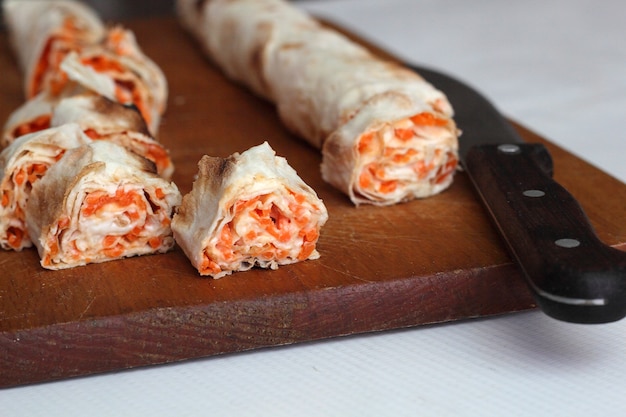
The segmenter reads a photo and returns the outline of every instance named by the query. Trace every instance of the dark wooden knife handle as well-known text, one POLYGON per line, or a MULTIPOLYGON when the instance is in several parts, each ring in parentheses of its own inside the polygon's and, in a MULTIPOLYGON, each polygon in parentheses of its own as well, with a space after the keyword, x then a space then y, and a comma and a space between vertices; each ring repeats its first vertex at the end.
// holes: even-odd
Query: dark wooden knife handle
POLYGON ((512 255, 523 271, 538 304, 548 315, 561 320, 579 323, 601 323, 615 321, 626 316, 626 253, 606 245, 598 238, 580 205, 570 193, 552 179, 552 167, 550 155, 542 144, 518 144, 507 145, 486 145, 476 146, 469 150, 464 162, 465 169, 502 235, 512 255))

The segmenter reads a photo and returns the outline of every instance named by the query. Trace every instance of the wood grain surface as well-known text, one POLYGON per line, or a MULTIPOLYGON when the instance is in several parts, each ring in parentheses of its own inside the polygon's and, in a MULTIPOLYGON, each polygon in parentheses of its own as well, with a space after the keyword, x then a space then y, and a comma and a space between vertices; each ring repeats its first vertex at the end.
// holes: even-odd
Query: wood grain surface
MULTIPOLYGON (((338 336, 507 313, 533 308, 534 303, 517 268, 513 265, 463 173, 458 174, 451 188, 435 197, 390 207, 352 206, 347 197, 323 182, 319 172, 320 154, 290 134, 280 124, 273 106, 229 81, 200 54, 196 45, 171 17, 128 21, 144 51, 162 67, 169 81, 170 99, 158 138, 169 148, 177 170, 173 178, 183 193, 189 192, 201 155, 226 156, 267 140, 279 155, 285 156, 305 181, 315 189, 328 207, 330 219, 322 231, 318 246, 322 259, 282 267, 275 271, 253 270, 217 280, 201 278, 178 248, 168 254, 139 257, 59 271, 43 270, 34 249, 17 252, 0 252, 0 387, 17 385, 338 336)), ((602 240, 615 247, 626 249, 626 186, 620 182, 516 124, 525 139, 547 144, 555 163, 555 176, 581 203, 602 240)), ((23 102, 22 78, 4 35, 0 39, 0 118, 4 119, 23 102)))

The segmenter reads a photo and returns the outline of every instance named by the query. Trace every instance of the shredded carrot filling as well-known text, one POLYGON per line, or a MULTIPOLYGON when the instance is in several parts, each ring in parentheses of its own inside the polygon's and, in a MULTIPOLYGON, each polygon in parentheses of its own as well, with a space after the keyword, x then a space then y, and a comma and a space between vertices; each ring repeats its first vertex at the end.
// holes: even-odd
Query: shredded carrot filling
POLYGON ((200 267, 201 272, 214 274, 222 271, 223 263, 227 264, 237 260, 252 257, 264 260, 281 260, 291 256, 298 260, 304 260, 310 257, 315 248, 319 233, 316 225, 311 225, 311 211, 317 208, 306 204, 306 198, 303 194, 291 193, 293 199, 288 205, 290 212, 288 216, 278 206, 268 200, 269 195, 260 195, 247 200, 240 200, 234 203, 232 210, 233 219, 221 228, 215 247, 217 258, 208 251, 204 252, 203 261, 200 267), (248 216, 255 222, 251 223, 256 226, 245 232, 243 236, 237 235, 235 223, 248 216), (300 246, 295 253, 291 250, 285 249, 285 245, 292 241, 300 246), (238 248, 247 247, 247 252, 242 254, 238 248), (267 237, 272 237, 268 242, 267 237))
POLYGON ((94 140, 97 140, 101 138, 102 136, 96 131, 93 129, 89 128, 84 130, 85 135, 94 140))
POLYGON ((122 189, 118 189, 114 195, 110 195, 103 191, 98 191, 90 193, 86 197, 81 211, 84 216, 91 216, 107 204, 114 203, 118 204, 121 207, 127 207, 134 203, 141 209, 145 209, 146 207, 145 203, 141 196, 134 191, 126 192, 122 189))
POLYGON ((151 116, 147 106, 142 97, 139 90, 133 81, 126 80, 116 80, 116 96, 118 101, 122 103, 133 103, 137 108, 147 124, 149 125, 151 121, 151 116))
MULTIPOLYGON (((84 198, 80 213, 84 218, 98 213, 111 212, 123 214, 128 220, 135 222, 141 219, 143 211, 149 210, 148 204, 152 205, 152 211, 156 214, 160 207, 152 202, 147 192, 141 193, 136 190, 126 190, 120 187, 112 195, 103 190, 90 192, 84 198)), ((146 236, 145 232, 148 221, 154 226, 151 220, 146 220, 146 223, 137 224, 129 231, 122 234, 108 234, 103 237, 101 243, 101 253, 108 258, 118 258, 123 256, 129 244, 136 243, 141 237, 141 245, 146 245, 155 250, 163 245, 163 240, 161 236, 146 236)), ((57 236, 60 235, 61 230, 69 226, 70 219, 59 220, 57 236)), ((68 243, 74 246, 69 246, 71 253, 73 248, 79 253, 67 254, 71 257, 75 255, 80 256, 81 251, 77 249, 77 240, 68 243)), ((160 188, 155 189, 155 195, 160 199, 166 197, 165 192, 160 188)), ((157 220, 161 226, 169 226, 170 218, 166 220, 157 220)))
POLYGON ((30 121, 22 124, 16 127, 13 131, 13 135, 15 138, 31 133, 40 131, 46 129, 50 127, 51 116, 48 114, 45 115, 41 115, 30 121))
POLYGON ((27 176, 24 170, 22 169, 20 169, 20 170, 13 174, 13 179, 16 185, 17 184, 18 186, 22 186, 24 183, 27 177, 27 176))
POLYGON ((124 67, 117 61, 113 60, 101 55, 94 55, 96 56, 82 58, 81 61, 83 64, 91 67, 98 72, 112 72, 121 73, 124 71, 124 67))
POLYGON ((13 248, 19 248, 22 242, 24 235, 24 231, 18 228, 13 227, 9 227, 7 230, 7 241, 9 245, 13 248))
MULTIPOLYGON (((116 88, 115 93, 117 101, 124 104, 132 103, 137 107, 147 124, 150 124, 151 117, 141 94, 133 81, 115 79, 116 88)), ((98 72, 105 73, 121 74, 125 70, 123 65, 118 61, 102 55, 98 55, 90 57, 86 57, 81 60, 83 64, 91 67, 98 72)))
POLYGON ((147 147, 146 158, 154 162, 157 167, 159 171, 161 171, 166 168, 169 164, 169 157, 165 149, 159 145, 153 144, 148 144, 147 147))
POLYGON ((58 221, 57 225, 58 229, 66 229, 70 224, 70 218, 66 216, 63 217, 58 220, 58 221))
POLYGON ((43 80, 50 67, 50 56, 53 42, 56 41, 54 37, 49 39, 44 48, 41 56, 36 66, 33 76, 32 81, 28 89, 28 98, 34 97, 41 89, 42 83, 43 85, 43 80))
POLYGON ((80 41, 79 36, 80 32, 73 17, 69 16, 64 20, 63 25, 58 32, 49 38, 40 56, 35 69, 31 83, 28 89, 28 97, 32 98, 38 93, 43 90, 44 80, 47 75, 53 76, 50 82, 50 90, 52 94, 59 94, 67 82, 67 76, 63 72, 59 70, 59 66, 67 54, 74 50, 78 50, 80 41))
POLYGON ((4 190, 2 194, 2 198, 1 203, 3 207, 7 207, 9 205, 10 199, 9 192, 8 190, 4 190))
POLYGON ((410 119, 415 125, 424 126, 446 126, 448 123, 448 121, 444 119, 435 116, 433 113, 423 112, 411 117, 410 119))
POLYGON ((117 245, 111 248, 107 248, 103 249, 103 253, 108 257, 111 258, 117 258, 123 255, 124 251, 124 247, 120 244, 117 245))
POLYGON ((221 267, 206 254, 206 251, 204 254, 203 261, 201 267, 201 272, 205 273, 214 274, 218 273, 222 271, 221 267))
POLYGON ((157 236, 153 236, 155 237, 151 237, 148 241, 148 243, 151 248, 156 249, 161 245, 162 241, 161 237, 157 236))
POLYGON ((367 132, 363 134, 359 140, 358 149, 359 153, 363 153, 370 149, 372 141, 373 141, 374 137, 374 133, 372 132, 367 132))
POLYGON ((453 155, 449 155, 448 162, 442 167, 441 167, 435 180, 437 184, 444 182, 456 169, 458 164, 458 160, 453 155))
POLYGON ((365 132, 360 137, 357 143, 357 150, 363 161, 363 168, 359 174, 357 181, 358 187, 362 190, 386 195, 393 193, 410 182, 411 172, 414 179, 421 180, 427 178, 433 184, 439 184, 445 181, 456 168, 458 162, 452 153, 443 156, 440 149, 429 151, 420 144, 429 132, 421 128, 444 128, 450 124, 448 120, 430 112, 423 112, 384 126, 378 130, 365 132), (444 163, 445 167, 439 165, 444 163))
POLYGON ((395 136, 400 139, 403 140, 409 140, 413 138, 414 134, 413 130, 411 129, 405 129, 399 128, 394 130, 395 136))

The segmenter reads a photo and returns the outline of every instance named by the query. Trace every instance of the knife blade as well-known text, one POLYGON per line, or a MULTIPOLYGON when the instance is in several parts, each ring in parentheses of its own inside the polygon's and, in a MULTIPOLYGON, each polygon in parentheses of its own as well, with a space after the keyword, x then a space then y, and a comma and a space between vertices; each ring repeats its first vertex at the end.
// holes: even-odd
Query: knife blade
POLYGON ((539 307, 548 315, 559 320, 576 323, 605 323, 620 320, 626 316, 626 253, 606 245, 598 238, 581 206, 565 188, 553 180, 553 167, 551 155, 542 144, 524 142, 510 123, 486 97, 465 83, 442 72, 414 65, 408 66, 446 94, 454 109, 454 119, 462 133, 459 139, 459 154, 462 165, 515 261, 520 268, 539 307))

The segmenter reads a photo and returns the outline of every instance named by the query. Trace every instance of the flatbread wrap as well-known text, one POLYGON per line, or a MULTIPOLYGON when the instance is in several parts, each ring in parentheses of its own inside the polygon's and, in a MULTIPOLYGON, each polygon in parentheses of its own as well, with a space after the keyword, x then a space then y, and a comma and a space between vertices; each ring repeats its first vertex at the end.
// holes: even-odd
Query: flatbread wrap
POLYGON ((181 196, 176 185, 163 179, 154 172, 152 163, 116 144, 105 141, 94 141, 89 144, 69 150, 34 186, 26 207, 26 222, 28 232, 39 253, 42 266, 47 269, 63 269, 133 256, 167 252, 175 245, 170 225, 174 210, 180 204, 181 196))
POLYGON ((458 131, 454 122, 452 107, 444 94, 414 72, 394 62, 383 60, 341 34, 323 25, 288 2, 281 0, 176 0, 181 23, 198 41, 205 54, 230 78, 247 86, 255 93, 273 102, 284 125, 322 152, 321 174, 325 180, 348 195, 354 204, 366 203, 384 206, 436 194, 450 186, 458 163, 458 131))
POLYGON ((124 105, 100 95, 88 94, 83 94, 62 99, 54 108, 50 122, 51 126, 58 126, 68 123, 77 123, 89 137, 95 140, 106 140, 116 143, 141 156, 153 162, 159 175, 166 179, 170 179, 175 169, 167 149, 152 136, 143 118, 135 106, 124 105))
POLYGON ((0 144, 2 149, 6 147, 16 139, 21 136, 43 130, 49 128, 53 109, 58 100, 46 92, 42 92, 27 100, 19 107, 12 112, 5 123, 0 144))
POLYGON ((0 184, 1 203, 0 208, 0 245, 3 249, 19 251, 33 245, 26 229, 25 218, 26 205, 33 187, 64 154, 68 150, 91 142, 90 138, 85 135, 77 124, 67 124, 56 128, 51 128, 22 136, 13 142, 0 153, 0 173, 2 177, 0 184))
POLYGON ((165 111, 168 93, 167 81, 163 72, 140 48, 132 31, 117 26, 109 29, 103 42, 85 47, 78 52, 74 51, 68 53, 59 66, 58 71, 64 73, 69 83, 75 83, 91 91, 123 104, 131 104, 137 107, 153 135, 157 133, 161 117, 165 111))
POLYGON ((69 52, 81 50, 84 46, 100 42, 105 37, 105 26, 96 13, 85 4, 74 0, 50 0, 44 1, 4 0, 2 5, 4 17, 13 48, 24 75, 24 93, 28 99, 45 90, 58 92, 66 81, 64 75, 55 70, 69 52))
POLYGON ((120 26, 105 27, 95 11, 83 3, 73 0, 28 1, 17 0, 8 0, 3 3, 3 10, 13 48, 17 56, 24 74, 26 99, 32 99, 43 92, 47 94, 46 100, 69 95, 78 88, 83 88, 124 104, 134 104, 142 114, 152 134, 156 135, 161 117, 165 110, 167 98, 167 81, 162 71, 139 47, 133 32, 120 26))
POLYGON ((199 163, 199 171, 190 193, 186 194, 172 221, 172 227, 176 241, 201 275, 220 278, 236 271, 245 271, 255 266, 274 269, 282 265, 290 264, 309 259, 316 259, 320 256, 316 246, 320 231, 328 217, 326 208, 313 189, 305 183, 283 157, 276 156, 272 148, 266 142, 240 153, 236 153, 227 158, 203 156, 199 163))
POLYGON ((67 123, 77 123, 89 137, 95 140, 109 140, 125 147, 135 153, 148 159, 154 163, 159 174, 166 179, 170 179, 174 171, 174 166, 166 148, 152 136, 143 118, 134 105, 124 105, 100 95, 84 91, 61 99, 52 98, 44 92, 26 102, 11 115, 5 126, 2 143, 4 148, 19 136, 53 127, 58 127, 67 123))

